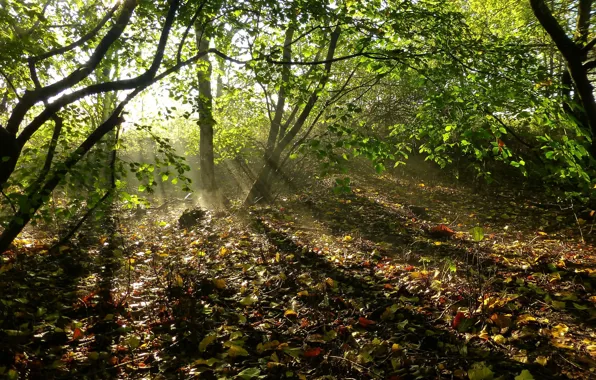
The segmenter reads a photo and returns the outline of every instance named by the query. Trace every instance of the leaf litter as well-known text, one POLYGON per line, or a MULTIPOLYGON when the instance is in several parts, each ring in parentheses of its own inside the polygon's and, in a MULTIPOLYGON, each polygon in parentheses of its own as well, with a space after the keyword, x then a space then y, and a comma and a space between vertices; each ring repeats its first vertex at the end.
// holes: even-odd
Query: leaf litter
POLYGON ((504 192, 490 197, 434 181, 388 175, 354 177, 351 194, 334 194, 328 185, 289 196, 279 204, 219 215, 187 229, 175 223, 183 208, 141 219, 116 218, 108 236, 87 232, 89 243, 65 246, 51 253, 42 241, 21 239, 16 250, 3 254, 0 275, 3 292, 0 307, 0 376, 42 378, 93 377, 144 378, 197 378, 394 379, 437 378, 474 379, 584 378, 596 375, 596 292, 596 270, 594 249, 590 242, 582 243, 575 225, 551 229, 557 214, 537 207, 535 201, 519 200, 504 192))

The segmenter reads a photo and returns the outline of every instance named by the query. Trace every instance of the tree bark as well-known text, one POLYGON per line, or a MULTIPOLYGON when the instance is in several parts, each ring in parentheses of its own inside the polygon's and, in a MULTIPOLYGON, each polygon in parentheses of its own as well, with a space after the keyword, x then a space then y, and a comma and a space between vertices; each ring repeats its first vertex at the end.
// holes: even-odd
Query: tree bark
MULTIPOLYGON (((254 183, 244 203, 245 206, 263 201, 268 202, 272 200, 271 190, 275 177, 275 173, 280 170, 280 158, 284 151, 300 131, 313 109, 329 79, 334 56, 341 30, 339 27, 336 27, 331 34, 324 67, 324 72, 297 119, 289 130, 284 129, 280 130, 281 121, 283 113, 283 106, 279 108, 279 100, 282 99, 281 94, 285 102, 286 93, 281 91, 287 83, 282 81, 278 98, 278 105, 275 116, 271 123, 268 145, 264 156, 265 162, 254 183), (270 146, 269 141, 274 138, 274 144, 270 146), (278 110, 280 114, 278 121, 278 110)), ((286 34, 286 41, 284 45, 284 61, 288 62, 290 57, 285 55, 289 49, 288 34, 286 34)), ((289 78, 289 66, 283 66, 288 68, 288 74, 287 78, 289 78)))
POLYGON ((567 36, 564 30, 553 15, 544 0, 530 0, 530 4, 537 19, 548 34, 565 60, 569 77, 573 81, 573 86, 577 94, 579 102, 584 111, 586 126, 592 136, 592 143, 590 149, 591 156, 596 158, 596 100, 593 93, 593 87, 588 77, 588 73, 583 64, 587 58, 587 52, 584 48, 587 38, 590 21, 590 15, 592 4, 592 0, 580 0, 578 11, 577 27, 578 37, 576 41, 567 36))
MULTIPOLYGON (((218 189, 215 176, 214 153, 213 141, 215 121, 213 115, 213 98, 211 81, 212 71, 212 65, 208 55, 206 53, 199 61, 198 70, 197 74, 199 95, 197 103, 198 103, 200 138, 199 148, 201 189, 204 194, 206 199, 211 203, 217 203, 218 196, 217 195, 218 189)), ((210 37, 208 32, 197 23, 196 30, 197 48, 200 53, 208 51, 210 42, 210 37)))

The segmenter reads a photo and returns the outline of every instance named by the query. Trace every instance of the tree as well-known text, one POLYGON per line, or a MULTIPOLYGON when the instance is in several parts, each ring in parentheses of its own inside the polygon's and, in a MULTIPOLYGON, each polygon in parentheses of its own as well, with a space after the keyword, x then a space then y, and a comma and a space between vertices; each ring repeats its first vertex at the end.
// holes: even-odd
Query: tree
POLYGON ((593 93, 593 87, 589 77, 590 71, 596 68, 596 60, 589 60, 589 53, 596 44, 596 39, 588 41, 593 0, 582 0, 578 1, 576 30, 574 38, 568 36, 564 29, 553 15, 544 0, 530 0, 530 4, 537 19, 548 34, 565 60, 566 68, 563 78, 563 85, 567 86, 566 93, 568 97, 572 86, 576 95, 576 100, 580 107, 574 107, 572 112, 581 115, 577 121, 592 134, 591 155, 596 158, 596 100, 593 93))
MULTIPOLYGON (((48 198, 50 194, 76 164, 104 137, 124 121, 123 111, 126 105, 147 87, 184 67, 194 63, 210 51, 204 51, 185 59, 179 53, 175 60, 170 60, 164 66, 164 56, 171 32, 175 24, 180 5, 180 0, 173 0, 163 7, 146 3, 140 6, 136 0, 126 0, 106 11, 105 16, 89 31, 72 33, 73 41, 63 46, 32 46, 37 50, 47 50, 31 56, 27 43, 18 53, 20 59, 25 61, 29 72, 29 81, 23 81, 22 85, 33 88, 19 93, 15 85, 11 85, 15 100, 4 127, 0 129, 2 140, 2 159, 0 163, 0 188, 6 189, 26 146, 48 120, 54 119, 60 110, 87 97, 117 91, 131 91, 114 108, 107 118, 86 136, 77 148, 70 151, 62 162, 53 163, 51 173, 39 172, 39 179, 23 193, 12 193, 12 199, 16 201, 15 212, 0 237, 0 252, 6 250, 17 235, 48 198), (142 73, 132 78, 90 83, 86 81, 92 73, 96 72, 108 54, 132 43, 124 32, 127 27, 132 27, 129 33, 138 34, 143 32, 143 25, 155 25, 158 30, 156 44, 151 46, 151 40, 145 35, 146 46, 154 52, 144 69, 139 68, 142 73), (77 49, 83 49, 89 57, 85 62, 70 69, 70 73, 57 80, 52 73, 52 66, 68 62, 68 56, 77 49), (40 66, 44 67, 43 76, 37 71, 40 66), (40 78, 44 79, 50 84, 43 84, 40 78), (28 86, 32 81, 35 86, 28 86)), ((121 57, 130 69, 134 68, 132 57, 121 57)), ((45 41, 54 42, 50 34, 45 34, 45 41)), ((185 42, 183 38, 178 41, 179 51, 185 42)), ((8 73, 3 80, 12 84, 8 73)), ((58 1, 54 6, 54 12, 58 12, 58 1)), ((200 7, 196 7, 196 13, 200 12, 200 7)))

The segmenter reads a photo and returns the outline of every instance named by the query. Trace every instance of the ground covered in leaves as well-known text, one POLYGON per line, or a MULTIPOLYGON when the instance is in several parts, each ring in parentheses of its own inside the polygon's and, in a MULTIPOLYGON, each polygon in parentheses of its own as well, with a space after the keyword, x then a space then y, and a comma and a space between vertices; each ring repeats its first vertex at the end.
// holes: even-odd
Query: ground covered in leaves
POLYGON ((49 252, 45 241, 23 238, 17 242, 17 248, 2 255, 0 275, 0 378, 36 378, 367 379, 505 379, 596 378, 596 253, 591 242, 591 221, 576 216, 521 192, 482 193, 441 180, 429 169, 414 176, 402 171, 377 176, 370 174, 352 175, 352 194, 334 194, 330 179, 290 196, 281 196, 273 206, 216 213, 197 213, 180 227, 178 219, 188 204, 171 205, 139 214, 120 214, 81 234, 77 242, 49 252))

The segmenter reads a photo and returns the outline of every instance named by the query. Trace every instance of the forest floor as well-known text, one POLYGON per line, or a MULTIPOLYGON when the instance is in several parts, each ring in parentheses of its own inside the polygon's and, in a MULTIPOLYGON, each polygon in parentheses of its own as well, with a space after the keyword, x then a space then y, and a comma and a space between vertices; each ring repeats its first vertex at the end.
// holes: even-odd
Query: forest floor
POLYGON ((334 194, 329 180, 279 199, 274 206, 252 208, 245 212, 207 213, 195 227, 182 228, 177 225, 184 204, 151 210, 145 215, 120 215, 80 235, 78 245, 64 245, 55 252, 48 252, 46 242, 24 237, 0 261, 0 378, 47 378, 356 379, 505 379, 596 378, 596 258, 590 221, 576 220, 572 213, 540 203, 540 199, 512 191, 480 192, 442 180, 429 166, 395 171, 381 175, 352 173, 352 194, 334 194))

